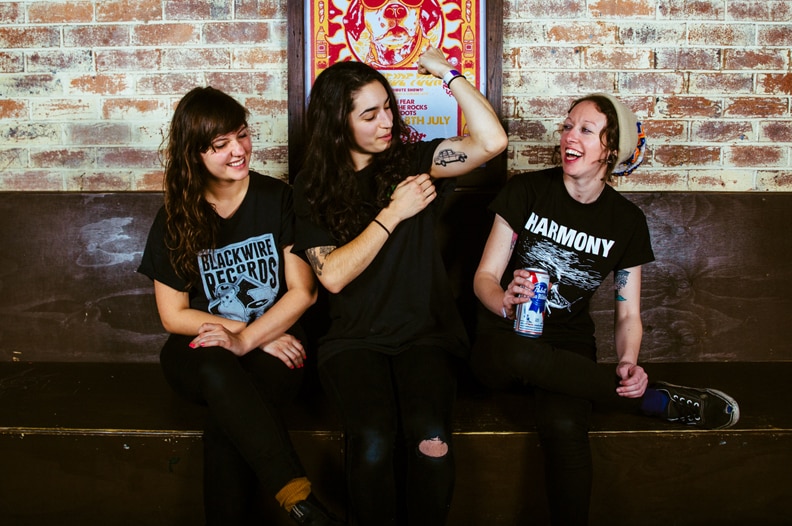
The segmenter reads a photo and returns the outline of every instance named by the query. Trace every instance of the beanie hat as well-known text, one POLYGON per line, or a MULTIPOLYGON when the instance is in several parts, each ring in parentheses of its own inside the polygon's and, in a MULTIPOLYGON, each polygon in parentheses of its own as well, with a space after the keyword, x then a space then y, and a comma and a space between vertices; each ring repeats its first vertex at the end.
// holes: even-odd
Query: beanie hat
POLYGON ((594 95, 604 97, 612 103, 618 118, 619 136, 619 146, 617 156, 617 163, 613 171, 613 175, 630 175, 643 161, 646 143, 646 138, 641 125, 636 116, 627 106, 611 95, 606 93, 595 93, 594 95))

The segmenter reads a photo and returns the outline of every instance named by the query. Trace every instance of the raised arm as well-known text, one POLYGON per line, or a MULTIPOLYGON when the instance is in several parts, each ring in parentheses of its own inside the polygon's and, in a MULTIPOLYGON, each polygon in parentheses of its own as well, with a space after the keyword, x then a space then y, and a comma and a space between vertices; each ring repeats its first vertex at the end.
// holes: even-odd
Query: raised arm
MULTIPOLYGON (((508 146, 508 138, 495 111, 481 92, 465 79, 460 78, 450 82, 449 88, 464 116, 468 131, 468 135, 446 139, 438 145, 431 173, 432 177, 454 177, 467 173, 501 153, 508 146), (454 154, 464 154, 464 161, 442 164, 437 156, 440 152, 451 149, 454 154)), ((441 79, 453 69, 441 51, 431 45, 420 57, 418 63, 418 73, 429 74, 441 79)))

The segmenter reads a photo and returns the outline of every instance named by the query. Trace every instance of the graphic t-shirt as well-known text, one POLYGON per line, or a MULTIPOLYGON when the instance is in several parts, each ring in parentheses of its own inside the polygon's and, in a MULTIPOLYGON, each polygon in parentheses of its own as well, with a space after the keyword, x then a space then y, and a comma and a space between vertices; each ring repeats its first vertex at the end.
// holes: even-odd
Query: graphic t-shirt
MULTIPOLYGON (((283 247, 293 244, 294 230, 294 216, 291 187, 278 180, 251 171, 248 191, 237 211, 229 218, 219 218, 220 226, 217 249, 203 250, 198 257, 201 284, 188 290, 191 308, 212 313, 225 318, 249 323, 259 317, 285 293, 283 261, 283 247)), ((165 228, 165 211, 163 206, 159 211, 150 230, 145 250, 138 271, 147 276, 177 290, 186 290, 187 283, 177 275, 170 262, 164 238, 165 228)))
MULTIPOLYGON (((364 348, 394 354, 413 344, 430 344, 456 352, 462 352, 467 342, 465 330, 455 305, 452 290, 443 264, 435 230, 444 195, 453 189, 453 181, 440 179, 434 181, 439 197, 419 214, 400 223, 370 265, 340 292, 328 296, 331 323, 328 332, 320 341, 319 359, 322 361, 347 348, 364 348)), ((311 220, 301 176, 295 181, 296 239, 293 251, 301 253, 312 247, 340 245, 330 232, 311 220)), ((427 173, 431 169, 432 157, 441 139, 409 145, 410 170, 405 176, 427 173)), ((374 167, 370 166, 358 173, 363 200, 368 203, 375 203, 374 167)), ((378 209, 372 205, 370 212, 372 219, 377 215, 378 209)))
MULTIPOLYGON (((589 312, 590 299, 606 277, 615 271, 645 264, 654 260, 645 216, 639 208, 607 184, 596 202, 583 204, 573 199, 565 189, 560 167, 537 172, 520 174, 512 177, 491 204, 490 209, 507 221, 518 237, 512 256, 501 280, 504 289, 511 281, 515 269, 533 267, 545 269, 550 275, 551 286, 547 294, 543 338, 555 345, 571 341, 594 345, 594 325, 589 312)), ((493 315, 482 317, 481 328, 497 327, 511 330, 512 322, 493 315)))

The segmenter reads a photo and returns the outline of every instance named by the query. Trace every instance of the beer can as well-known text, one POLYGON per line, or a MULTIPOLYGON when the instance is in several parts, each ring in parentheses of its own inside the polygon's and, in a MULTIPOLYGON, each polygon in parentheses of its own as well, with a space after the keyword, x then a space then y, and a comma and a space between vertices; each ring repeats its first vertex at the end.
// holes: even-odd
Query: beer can
POLYGON ((537 338, 542 335, 543 329, 544 314, 549 288, 549 275, 545 270, 537 268, 527 268, 523 270, 530 272, 530 280, 534 285, 533 296, 529 302, 521 303, 516 306, 516 315, 514 325, 514 330, 517 334, 528 337, 537 338))

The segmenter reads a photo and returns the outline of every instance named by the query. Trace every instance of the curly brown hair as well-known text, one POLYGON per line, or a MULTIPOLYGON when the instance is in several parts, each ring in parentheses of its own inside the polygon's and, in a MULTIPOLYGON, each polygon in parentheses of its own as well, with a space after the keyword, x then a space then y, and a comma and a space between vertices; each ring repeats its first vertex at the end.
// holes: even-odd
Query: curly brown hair
POLYGON ((306 115, 306 129, 307 145, 304 163, 298 175, 304 185, 306 198, 311 207, 311 220, 327 229, 341 245, 348 242, 360 233, 380 209, 389 204, 391 188, 405 177, 405 157, 406 135, 409 131, 400 114, 397 100, 387 79, 375 69, 363 63, 352 61, 335 63, 320 74, 313 85, 306 115), (379 82, 385 88, 393 114, 392 143, 385 151, 373 156, 376 191, 375 203, 364 202, 350 151, 357 147, 349 125, 349 116, 353 110, 355 97, 361 88, 373 82, 379 82))
POLYGON ((187 289, 199 281, 198 254, 203 250, 216 248, 218 221, 214 208, 205 198, 205 188, 210 176, 200 155, 212 148, 212 141, 217 137, 239 129, 247 124, 248 111, 232 97, 212 87, 197 87, 188 92, 179 102, 172 118, 166 143, 161 153, 164 159, 164 191, 166 218, 165 242, 169 252, 170 261, 178 275, 187 282, 187 289))

